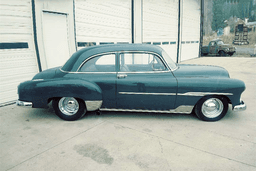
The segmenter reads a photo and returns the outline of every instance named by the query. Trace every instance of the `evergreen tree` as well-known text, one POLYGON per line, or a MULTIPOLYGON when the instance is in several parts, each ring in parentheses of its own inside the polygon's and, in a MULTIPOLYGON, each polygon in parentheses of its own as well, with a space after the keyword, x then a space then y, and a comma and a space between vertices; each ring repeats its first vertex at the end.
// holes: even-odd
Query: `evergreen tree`
POLYGON ((225 17, 224 12, 224 10, 223 5, 225 1, 226 0, 214 0, 213 3, 213 14, 212 29, 213 31, 217 31, 220 28, 224 28, 225 24, 224 23, 225 20, 224 15, 225 17))

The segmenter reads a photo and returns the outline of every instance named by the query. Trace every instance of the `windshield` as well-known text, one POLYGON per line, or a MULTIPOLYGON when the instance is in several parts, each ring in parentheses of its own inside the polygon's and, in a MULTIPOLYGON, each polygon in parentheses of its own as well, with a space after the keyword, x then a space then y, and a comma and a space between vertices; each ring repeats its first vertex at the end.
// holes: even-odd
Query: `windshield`
POLYGON ((218 40, 217 45, 223 45, 224 44, 223 41, 219 41, 218 40))
POLYGON ((176 63, 172 60, 170 56, 164 51, 163 50, 162 55, 163 57, 169 66, 172 70, 175 70, 177 67, 176 63))

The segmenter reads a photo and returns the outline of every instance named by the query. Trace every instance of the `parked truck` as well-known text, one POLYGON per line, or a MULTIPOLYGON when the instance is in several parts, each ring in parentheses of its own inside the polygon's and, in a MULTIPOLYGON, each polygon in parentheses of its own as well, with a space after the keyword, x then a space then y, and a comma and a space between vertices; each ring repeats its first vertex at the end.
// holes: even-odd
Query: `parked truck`
POLYGON ((201 54, 204 56, 210 54, 210 55, 223 56, 227 56, 227 55, 231 56, 236 52, 236 48, 232 45, 226 44, 224 44, 222 40, 218 39, 217 40, 213 40, 210 42, 209 42, 208 46, 203 46, 201 50, 201 54))

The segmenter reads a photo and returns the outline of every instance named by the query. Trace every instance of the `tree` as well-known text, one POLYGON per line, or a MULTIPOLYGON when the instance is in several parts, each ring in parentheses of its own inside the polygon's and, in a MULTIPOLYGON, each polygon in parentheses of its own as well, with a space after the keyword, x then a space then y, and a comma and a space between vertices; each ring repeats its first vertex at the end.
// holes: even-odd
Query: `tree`
POLYGON ((213 3, 213 14, 212 29, 214 31, 216 31, 221 28, 224 28, 225 24, 224 23, 225 20, 224 15, 225 17, 224 12, 224 10, 223 5, 225 1, 226 0, 214 0, 213 3))

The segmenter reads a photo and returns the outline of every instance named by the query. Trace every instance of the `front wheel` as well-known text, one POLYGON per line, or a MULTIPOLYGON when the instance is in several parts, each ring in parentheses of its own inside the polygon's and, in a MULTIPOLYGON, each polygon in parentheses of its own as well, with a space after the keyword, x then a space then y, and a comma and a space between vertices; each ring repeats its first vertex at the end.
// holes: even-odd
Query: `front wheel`
POLYGON ((228 54, 230 55, 231 56, 235 53, 232 52, 228 54))
POLYGON ((64 120, 71 121, 77 120, 82 117, 83 117, 86 112, 86 108, 84 103, 82 100, 72 97, 61 97, 63 98, 58 98, 54 99, 52 104, 56 114, 58 116, 62 119, 64 120))
POLYGON ((224 117, 226 114, 228 110, 228 103, 227 99, 222 97, 216 96, 209 96, 201 99, 197 104, 195 108, 195 112, 198 118, 204 121, 217 121, 224 117))
POLYGON ((219 54, 219 56, 227 56, 227 55, 224 51, 220 51, 219 54))

